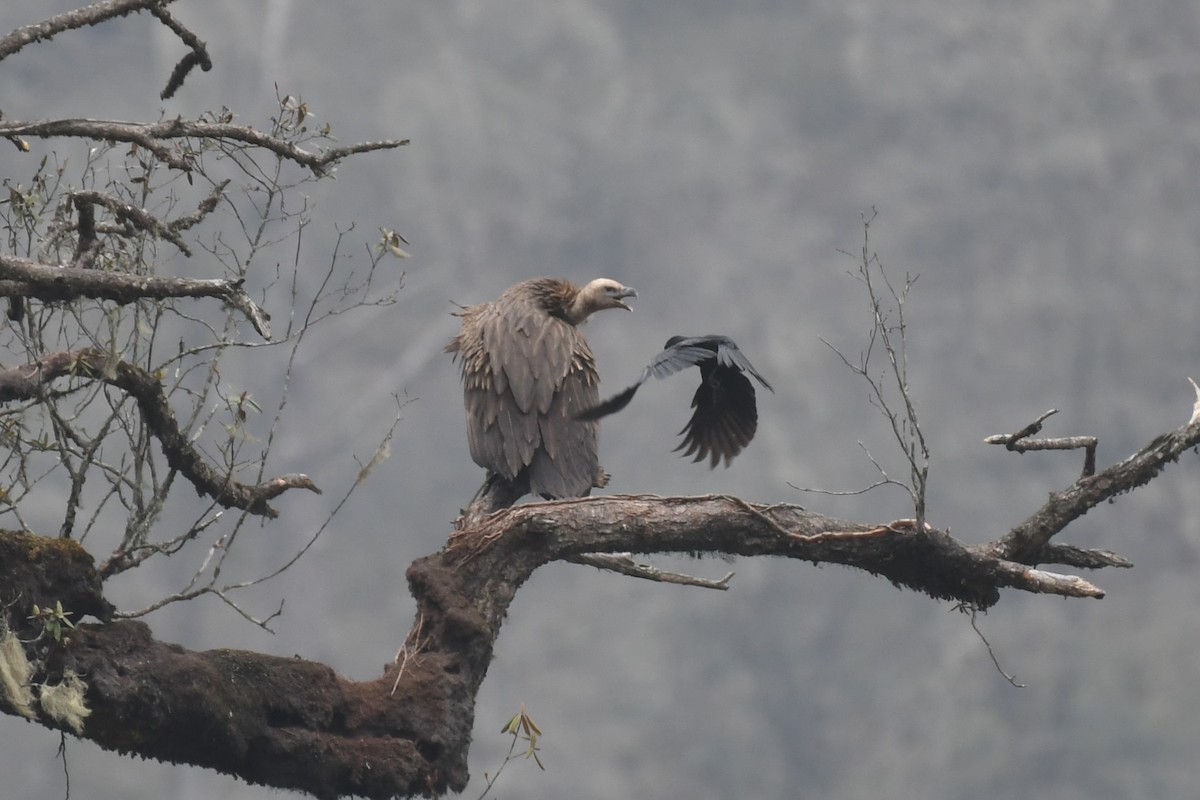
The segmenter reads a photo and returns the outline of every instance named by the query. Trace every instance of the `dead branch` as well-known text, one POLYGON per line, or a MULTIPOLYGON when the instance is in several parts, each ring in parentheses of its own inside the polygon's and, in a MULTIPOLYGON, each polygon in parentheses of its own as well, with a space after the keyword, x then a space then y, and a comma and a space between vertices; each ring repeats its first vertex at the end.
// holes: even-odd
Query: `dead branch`
POLYGON ((207 197, 199 203, 195 211, 180 216, 167 223, 167 228, 174 233, 191 228, 202 220, 215 209, 217 205, 224 195, 225 190, 232 179, 226 179, 214 185, 207 197))
POLYGON ((329 167, 350 156, 362 153, 395 148, 409 144, 409 139, 371 141, 327 149, 321 152, 310 152, 289 141, 264 133, 252 127, 237 125, 224 121, 187 120, 176 118, 153 123, 136 123, 106 120, 74 119, 32 121, 0 121, 0 136, 18 140, 23 136, 44 138, 63 137, 87 138, 135 143, 153 153, 159 160, 175 169, 192 171, 191 155, 177 151, 168 144, 175 140, 204 139, 238 143, 267 150, 307 168, 320 177, 326 173, 329 167))
POLYGON ((16 256, 0 254, 0 296, 35 298, 45 302, 68 301, 80 298, 92 298, 110 300, 123 304, 143 299, 160 299, 186 297, 211 297, 220 299, 244 314, 264 340, 271 338, 269 313, 250 298, 242 288, 244 282, 237 280, 160 277, 49 265, 16 256))
POLYGON ((160 97, 167 100, 179 88, 192 68, 199 65, 204 72, 212 69, 212 63, 205 44, 191 31, 176 20, 164 7, 174 0, 103 0, 91 5, 60 14, 37 23, 19 28, 0 39, 0 60, 16 53, 28 45, 47 40, 63 32, 97 24, 143 10, 148 11, 179 37, 190 50, 175 67, 160 97))
POLYGON ((53 220, 47 228, 44 239, 39 249, 39 260, 47 262, 53 249, 72 228, 78 233, 78 239, 71 265, 77 268, 93 268, 95 257, 102 246, 97 234, 102 233, 128 236, 132 234, 130 216, 150 217, 141 227, 151 234, 170 241, 186 255, 190 256, 191 252, 178 233, 196 225, 212 212, 223 197, 230 180, 226 179, 216 184, 195 210, 168 221, 160 221, 144 210, 122 202, 117 198, 97 192, 85 191, 66 194, 72 201, 71 206, 61 205, 53 220), (95 219, 96 198, 102 198, 98 204, 110 209, 117 217, 117 224, 96 224, 95 219), (73 206, 80 216, 75 226, 70 223, 67 209, 73 206))
POLYGON ((93 203, 83 199, 76 198, 74 202, 79 216, 77 246, 71 263, 74 269, 90 269, 94 267, 94 261, 100 250, 102 243, 96 234, 95 215, 93 203))
POLYGON ((986 546, 996 556, 1010 561, 1031 564, 1066 558, 1083 566, 1081 555, 1085 554, 1105 566, 1118 557, 1103 551, 1068 551, 1050 547, 1050 540, 1073 521, 1101 503, 1150 482, 1168 463, 1176 461, 1185 452, 1200 444, 1200 422, 1190 422, 1181 428, 1157 437, 1143 449, 1108 469, 1094 475, 1082 477, 1064 490, 1052 493, 1046 504, 1003 538, 986 546))
POLYGON ((159 2, 150 4, 148 11, 181 39, 189 48, 189 52, 177 63, 170 76, 167 84, 160 94, 160 99, 169 99, 181 87, 186 77, 195 66, 200 66, 203 71, 211 71, 212 63, 208 53, 206 44, 191 31, 176 20, 165 8, 166 3, 159 2))
POLYGON ((91 5, 60 14, 30 25, 18 28, 0 39, 0 61, 18 52, 28 45, 51 39, 58 34, 66 31, 94 25, 152 7, 164 5, 174 0, 103 0, 91 5))
POLYGON ((159 442, 168 465, 190 481, 199 494, 210 496, 219 504, 227 508, 240 508, 252 514, 274 518, 279 513, 267 503, 289 489, 304 489, 319 493, 319 489, 307 476, 300 474, 283 475, 256 485, 242 484, 210 467, 178 425, 159 381, 147 371, 122 361, 112 359, 105 352, 90 350, 54 353, 19 367, 0 370, 0 403, 38 399, 46 386, 57 379, 69 376, 101 380, 124 391, 136 400, 144 422, 159 442))
POLYGON ((1085 458, 1082 473, 1083 478, 1095 474, 1095 458, 1098 441, 1097 437, 1085 436, 1032 439, 1026 438, 1041 431, 1043 421, 1053 414, 1059 413, 1057 409, 1051 409, 1023 428, 1011 434, 998 434, 989 436, 984 439, 985 444, 1003 445, 1010 451, 1021 453, 1039 450, 1056 450, 1085 449, 1085 458))
POLYGON ((80 234, 82 242, 83 236, 84 213, 88 214, 93 219, 92 235, 95 235, 93 206, 99 205, 109 210, 115 216, 117 224, 122 226, 127 222, 156 238, 168 241, 188 257, 193 253, 171 224, 160 221, 146 210, 122 201, 117 198, 95 190, 76 191, 70 195, 81 216, 80 223, 80 234))
POLYGON ((590 553, 563 559, 569 562, 592 567, 650 581, 722 590, 728 590, 730 582, 734 576, 734 572, 728 572, 720 579, 705 579, 681 573, 665 571, 652 565, 635 562, 629 553, 604 554, 590 553))
MULTIPOLYGON (((881 412, 890 425, 894 440, 899 446, 909 466, 909 480, 907 484, 891 479, 860 441, 860 445, 883 479, 859 491, 864 492, 882 485, 899 485, 907 491, 913 504, 917 526, 923 526, 926 515, 926 494, 931 455, 917 416, 916 407, 908 382, 906 305, 909 292, 919 277, 906 274, 902 288, 897 289, 890 280, 878 256, 870 248, 870 227, 878 213, 873 208, 871 214, 862 214, 863 238, 861 251, 857 256, 841 251, 858 262, 856 272, 850 274, 866 288, 871 310, 872 327, 867 336, 867 344, 856 363, 824 338, 819 339, 836 354, 843 363, 868 384, 871 404, 881 412), (871 360, 877 342, 881 342, 888 365, 885 374, 875 377, 871 360), (889 398, 887 384, 893 384, 903 409, 897 409, 889 398), (876 286, 877 281, 886 288, 886 294, 876 286)), ((815 491, 798 487, 803 491, 815 491)))

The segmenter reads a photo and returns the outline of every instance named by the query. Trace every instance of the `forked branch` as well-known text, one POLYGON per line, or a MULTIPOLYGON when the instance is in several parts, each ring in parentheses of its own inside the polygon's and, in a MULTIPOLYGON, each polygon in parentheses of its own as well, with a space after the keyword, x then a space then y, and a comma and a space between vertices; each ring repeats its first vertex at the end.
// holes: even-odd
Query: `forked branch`
POLYGON ((180 427, 171 409, 159 380, 146 370, 122 361, 111 359, 108 354, 92 349, 54 353, 19 367, 0 370, 0 403, 22 400, 34 401, 42 397, 49 383, 65 377, 101 380, 124 391, 136 400, 144 422, 159 442, 168 464, 191 482, 199 494, 211 496, 217 503, 227 508, 239 508, 253 514, 274 518, 279 514, 268 502, 288 490, 298 488, 320 493, 319 488, 304 474, 283 475, 256 485, 243 484, 210 466, 180 427))
POLYGON ((989 436, 984 439, 984 444, 1004 445, 1008 450, 1020 453, 1038 450, 1056 450, 1085 449, 1085 455, 1082 476, 1086 477, 1095 474, 1095 459, 1098 440, 1095 436, 1082 436, 1035 439, 1027 438, 1041 431, 1043 422, 1052 415, 1058 413, 1058 409, 1051 409, 1023 428, 1011 434, 998 434, 989 436))
POLYGON ((1104 551, 1073 551, 1051 543, 1051 539, 1073 521, 1101 503, 1148 483, 1168 464, 1178 460, 1184 453, 1200 444, 1200 422, 1195 415, 1181 428, 1158 436, 1141 450, 1100 473, 1082 476, 1066 489, 1052 493, 1046 504, 1002 538, 985 546, 991 554, 1010 561, 1031 564, 1053 561, 1090 567, 1097 559, 1102 566, 1129 566, 1128 562, 1104 551))
POLYGON ((143 10, 148 11, 179 37, 190 50, 177 65, 160 97, 166 99, 173 95, 193 67, 199 66, 206 72, 213 68, 205 43, 190 30, 176 20, 164 7, 174 0, 102 0, 85 7, 62 13, 48 19, 19 28, 0 39, 0 60, 16 53, 28 45, 47 40, 63 32, 97 24, 143 10))

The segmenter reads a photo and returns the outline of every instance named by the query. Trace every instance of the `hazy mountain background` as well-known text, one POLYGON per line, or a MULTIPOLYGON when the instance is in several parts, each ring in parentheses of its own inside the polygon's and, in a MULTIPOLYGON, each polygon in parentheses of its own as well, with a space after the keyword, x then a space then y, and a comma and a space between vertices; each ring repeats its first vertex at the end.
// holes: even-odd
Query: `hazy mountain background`
MULTIPOLYGON (((288 601, 271 637, 213 601, 170 609, 148 619, 158 637, 193 648, 242 647, 321 660, 356 679, 377 676, 410 626, 413 607, 402 576, 410 560, 437 549, 483 476, 467 455, 456 372, 440 348, 455 328, 452 302, 478 302, 531 275, 611 276, 640 290, 634 315, 601 314, 588 327, 609 390, 623 386, 672 333, 730 333, 779 390, 760 399, 760 436, 729 470, 708 471, 671 454, 693 388, 683 379, 647 387, 628 411, 604 425, 601 453, 615 492, 730 493, 876 522, 909 515, 904 495, 890 490, 850 499, 800 495, 787 483, 851 490, 876 478, 859 440, 897 476, 903 465, 864 389, 817 337, 856 353, 870 325, 864 294, 847 273, 862 242, 861 215, 877 208, 871 243, 893 277, 920 274, 909 309, 911 380, 933 453, 929 519, 971 542, 998 536, 1079 474, 1077 455, 1018 456, 981 445, 984 435, 1016 429, 1050 407, 1062 409, 1047 433, 1098 435, 1104 467, 1188 418, 1193 398, 1185 376, 1200 376, 1196 316, 1200 289, 1200 7, 1190 0, 959 2, 655 2, 460 0, 426 3, 181 0, 170 8, 210 44, 215 70, 192 75, 175 100, 155 99, 183 48, 146 15, 62 36, 0 63, 0 105, 7 119, 67 116, 149 119, 229 106, 244 123, 264 124, 279 90, 301 96, 342 141, 411 136, 411 147, 352 160, 317 191, 304 253, 316 274, 328 260, 335 223, 358 222, 350 240, 359 255, 385 225, 409 237, 413 256, 398 304, 337 320, 309 341, 270 472, 310 472, 328 492, 282 499, 282 519, 244 539, 243 572, 257 575, 310 536, 386 428, 398 393, 411 398, 388 461, 301 564, 244 601, 260 614, 288 601)), ((962 614, 852 570, 742 559, 729 593, 648 584, 565 564, 544 569, 518 595, 478 702, 472 797, 508 748, 499 728, 523 701, 544 730, 545 773, 524 762, 506 768, 495 796, 536 798, 703 797, 1173 798, 1194 795, 1200 739, 1198 464, 1191 455, 1149 486, 1076 522, 1063 540, 1122 552, 1137 568, 1094 576, 1110 595, 1100 602, 1007 594, 980 625, 1023 690, 1006 683, 962 614)), ((134 761, 68 740, 72 795, 97 800, 152 797, 260 799, 291 796, 188 768, 134 761)), ((54 732, 0 717, 0 769, 6 798, 62 797, 66 790, 54 732)), ((170 569, 125 576, 110 590, 123 607, 136 608, 174 589, 204 555, 196 551, 170 569)), ((257 397, 271 395, 282 351, 257 351, 230 365, 257 397)), ((9 31, 74 3, 0 4, 0 28, 9 31)), ((42 152, 82 148, 38 141, 31 156, 0 148, 0 175, 27 175, 42 152)), ((655 563, 719 577, 727 563, 662 559, 655 563)), ((202 258, 176 264, 180 274, 215 275, 202 258)))

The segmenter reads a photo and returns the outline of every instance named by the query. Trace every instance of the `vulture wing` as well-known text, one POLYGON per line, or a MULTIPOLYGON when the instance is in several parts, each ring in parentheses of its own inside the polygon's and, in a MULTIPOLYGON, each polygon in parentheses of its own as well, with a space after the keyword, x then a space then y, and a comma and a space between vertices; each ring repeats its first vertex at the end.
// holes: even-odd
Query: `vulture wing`
POLYGON ((597 423, 575 420, 575 411, 595 404, 598 398, 596 365, 584 337, 575 326, 547 312, 520 283, 494 301, 465 309, 462 329, 446 348, 461 357, 470 453, 476 463, 513 481, 528 466, 529 491, 549 497, 584 496, 591 489, 598 473, 597 423))

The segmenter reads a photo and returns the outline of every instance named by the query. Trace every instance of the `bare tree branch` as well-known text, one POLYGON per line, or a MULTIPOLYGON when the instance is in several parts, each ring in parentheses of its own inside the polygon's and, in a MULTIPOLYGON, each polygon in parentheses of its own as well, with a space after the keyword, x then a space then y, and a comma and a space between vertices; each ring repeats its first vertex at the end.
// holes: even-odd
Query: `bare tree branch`
POLYGON ((1095 458, 1098 439, 1093 436, 1085 436, 1032 439, 1026 438, 1041 431, 1043 421, 1053 414, 1059 413, 1057 409, 1051 409, 1023 428, 1011 434, 1000 434, 988 436, 984 440, 985 444, 1004 445, 1008 450, 1020 453, 1038 450, 1058 450, 1085 449, 1085 456, 1082 477, 1088 477, 1095 473, 1095 458))
POLYGON ((138 144, 150 151, 163 162, 176 169, 190 171, 193 167, 191 153, 174 149, 168 144, 174 140, 196 138, 234 142, 267 150, 307 168, 317 175, 324 175, 329 167, 350 156, 362 153, 395 148, 409 144, 409 139, 371 141, 333 148, 316 153, 305 150, 294 143, 262 132, 252 127, 236 125, 226 121, 187 120, 177 118, 153 123, 138 123, 106 120, 84 119, 45 120, 28 122, 16 121, 0 121, 0 136, 15 139, 25 136, 45 138, 70 137, 112 140, 138 144))
POLYGON ((1044 506, 1001 539, 986 546, 991 553, 1006 560, 1029 564, 1047 561, 1046 555, 1050 539, 1079 517, 1102 502, 1143 485, 1155 477, 1168 463, 1176 461, 1184 453, 1200 444, 1200 422, 1191 422, 1182 428, 1160 435, 1144 448, 1121 462, 1098 474, 1082 477, 1065 490, 1053 493, 1044 506))
POLYGON ((719 579, 705 579, 681 573, 665 571, 652 565, 635 562, 629 553, 602 554, 592 553, 567 558, 566 561, 628 576, 658 582, 722 590, 727 590, 735 573, 729 572, 719 579))
POLYGON ((159 381, 145 370, 121 361, 114 361, 106 354, 95 349, 73 352, 59 352, 19 367, 0 370, 0 403, 38 398, 46 385, 62 377, 71 376, 102 380, 121 389, 135 398, 146 424, 158 439, 169 465, 189 480, 200 494, 210 496, 221 506, 239 508, 257 515, 275 518, 279 513, 267 503, 287 490, 300 488, 319 493, 318 487, 304 474, 290 474, 277 477, 256 485, 242 484, 210 467, 178 425, 159 381))
POLYGON ((76 250, 72 262, 73 269, 93 269, 95 259, 102 245, 101 241, 96 234, 94 203, 86 199, 77 197, 73 200, 79 216, 77 227, 78 233, 76 250))
POLYGON ((28 45, 47 40, 65 31, 91 26, 136 12, 166 5, 174 0, 104 0, 91 5, 60 14, 50 18, 15 30, 0 39, 0 61, 18 52, 28 45))
POLYGON ((913 503, 917 527, 923 527, 926 515, 926 494, 930 461, 930 452, 917 417, 916 406, 909 387, 907 369, 907 325, 904 313, 909 291, 920 276, 906 275, 903 289, 897 290, 888 277, 879 258, 870 248, 870 227, 878 213, 873 208, 870 215, 862 214, 863 240, 860 254, 855 256, 845 251, 840 251, 857 260, 857 270, 850 274, 865 287, 871 310, 872 325, 866 346, 855 363, 830 342, 820 339, 850 369, 866 381, 870 389, 870 401, 886 418, 909 467, 909 483, 905 484, 890 478, 860 441, 860 445, 880 473, 883 479, 860 491, 865 492, 878 486, 891 484, 904 487, 913 503), (871 358, 877 342, 881 342, 889 367, 890 381, 883 375, 876 377, 872 372, 871 358), (903 406, 902 410, 894 409, 886 387, 893 384, 903 406), (887 288, 886 295, 875 286, 877 281, 887 288))
MULTIPOLYGON (((90 213, 94 205, 102 206, 114 214, 118 225, 122 225, 127 221, 156 238, 169 241, 185 255, 190 257, 193 253, 172 225, 162 222, 145 210, 99 191, 88 190, 73 192, 71 196, 76 208, 81 213, 81 225, 85 208, 90 213)), ((84 229, 80 227, 81 239, 84 229)), ((94 224, 91 235, 95 235, 94 224)), ((94 222, 94 212, 91 215, 94 222)))
POLYGON ((180 23, 164 7, 175 0, 103 0, 91 5, 61 14, 35 24, 18 28, 0 40, 0 61, 31 44, 51 39, 58 34, 66 31, 99 24, 106 21, 144 10, 148 11, 179 37, 190 50, 176 65, 159 99, 168 99, 179 88, 192 68, 199 66, 206 72, 213 68, 206 44, 189 29, 180 23))
POLYGON ((264 339, 271 339, 270 315, 246 294, 240 280, 159 277, 48 265, 16 256, 0 254, 0 296, 35 298, 46 302, 67 301, 85 297, 110 300, 123 304, 143 299, 160 299, 186 297, 211 297, 220 299, 243 313, 264 339))
POLYGON ((173 70, 166 86, 160 94, 160 99, 169 99, 180 88, 193 67, 198 66, 205 72, 212 70, 212 63, 207 50, 207 45, 190 30, 177 21, 165 8, 166 2, 156 2, 149 6, 149 12, 176 34, 189 48, 189 52, 179 61, 173 70))

